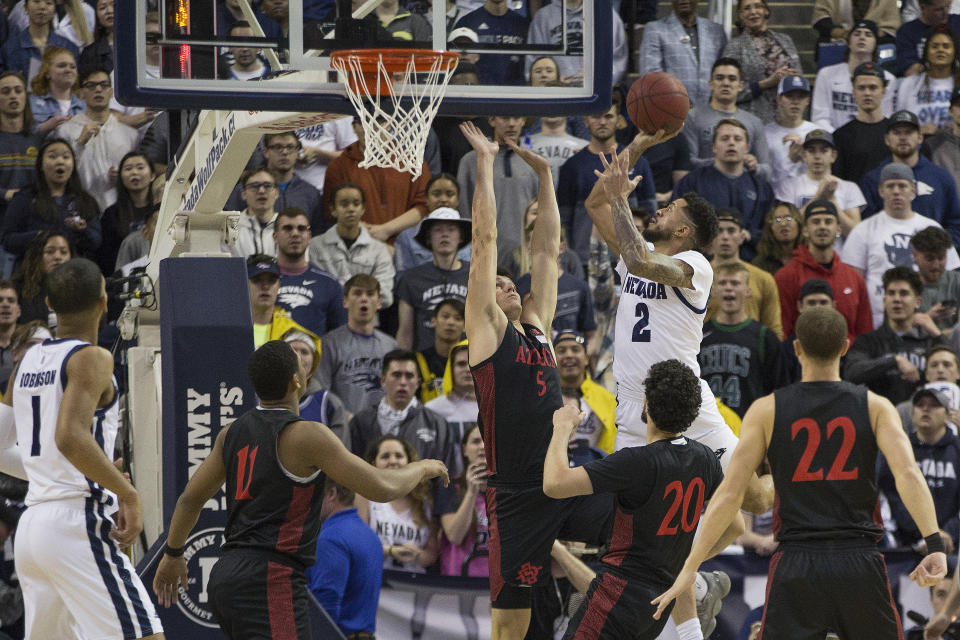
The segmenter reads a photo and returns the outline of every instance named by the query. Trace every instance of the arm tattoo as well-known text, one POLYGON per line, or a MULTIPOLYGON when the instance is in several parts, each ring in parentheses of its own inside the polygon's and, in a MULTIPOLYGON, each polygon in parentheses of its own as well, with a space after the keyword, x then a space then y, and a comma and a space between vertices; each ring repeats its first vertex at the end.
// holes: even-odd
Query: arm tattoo
POLYGON ((670 286, 691 287, 692 268, 684 262, 650 250, 645 240, 635 226, 626 198, 622 196, 611 201, 614 228, 619 244, 620 252, 630 273, 670 286))

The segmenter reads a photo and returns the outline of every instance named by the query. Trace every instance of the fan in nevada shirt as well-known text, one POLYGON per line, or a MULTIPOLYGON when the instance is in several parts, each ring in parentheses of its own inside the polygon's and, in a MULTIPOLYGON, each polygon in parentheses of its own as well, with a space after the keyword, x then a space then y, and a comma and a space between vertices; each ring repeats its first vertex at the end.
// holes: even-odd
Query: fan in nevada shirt
POLYGON ((303 271, 281 269, 280 287, 276 305, 288 311, 294 321, 320 336, 346 323, 347 317, 346 310, 343 306, 343 289, 339 282, 330 274, 312 265, 308 265, 303 271))

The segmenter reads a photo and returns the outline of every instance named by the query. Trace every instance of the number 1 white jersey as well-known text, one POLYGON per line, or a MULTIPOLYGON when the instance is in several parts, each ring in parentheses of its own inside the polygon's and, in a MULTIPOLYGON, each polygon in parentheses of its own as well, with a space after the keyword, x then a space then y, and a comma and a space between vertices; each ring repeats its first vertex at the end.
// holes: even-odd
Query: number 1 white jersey
MULTIPOLYGON (((91 497, 110 506, 118 504, 115 495, 87 478, 59 451, 55 441, 56 426, 64 390, 67 383, 65 370, 69 358, 80 349, 91 345, 87 342, 75 339, 46 340, 30 348, 21 361, 11 390, 16 426, 18 445, 29 482, 28 492, 25 501, 29 507, 41 502, 81 497, 91 497)), ((119 415, 116 386, 114 381, 114 397, 109 406, 96 410, 91 428, 94 438, 110 458, 113 454, 119 415)))

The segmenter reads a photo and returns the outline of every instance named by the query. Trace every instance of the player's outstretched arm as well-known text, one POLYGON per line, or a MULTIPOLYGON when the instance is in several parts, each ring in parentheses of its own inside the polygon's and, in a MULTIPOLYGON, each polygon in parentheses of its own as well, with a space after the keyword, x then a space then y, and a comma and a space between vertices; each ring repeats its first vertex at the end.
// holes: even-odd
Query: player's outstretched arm
MULTIPOLYGON (((596 182, 585 201, 585 207, 598 232, 611 250, 616 255, 620 255, 619 240, 613 224, 611 203, 602 185, 596 182)), ((633 168, 642 154, 650 147, 670 139, 678 134, 681 130, 671 133, 662 130, 653 135, 641 131, 628 146, 617 156, 625 156, 629 167, 633 168)))
MULTIPOLYGON (((935 508, 928 486, 916 463, 912 448, 902 426, 898 413, 890 401, 881 396, 868 391, 868 404, 873 428, 879 449, 885 457, 895 480, 897 491, 925 540, 940 533, 935 508)), ((947 573, 946 555, 940 550, 927 555, 909 576, 921 586, 933 586, 947 573)), ((942 541, 938 546, 942 549, 942 541)))
POLYGON ((650 250, 647 243, 635 226, 627 199, 642 177, 629 178, 629 151, 625 150, 608 163, 604 155, 600 156, 605 169, 602 173, 597 170, 598 183, 604 190, 611 205, 614 231, 618 241, 620 255, 630 273, 671 286, 690 288, 692 284, 693 269, 683 261, 650 250))
POLYGON ((142 515, 138 492, 115 466, 95 440, 91 428, 97 407, 114 393, 112 378, 114 362, 111 354, 105 349, 91 346, 80 349, 67 362, 65 374, 67 380, 59 410, 55 433, 55 442, 58 449, 84 476, 117 495, 120 501, 118 520, 121 524, 112 531, 111 535, 122 547, 133 542, 142 529, 142 515))
POLYGON ((589 476, 583 467, 570 468, 568 458, 568 446, 571 435, 584 418, 584 413, 568 404, 555 411, 553 419, 554 429, 544 462, 543 491, 548 497, 559 499, 580 495, 588 495, 593 493, 593 487, 589 476))
POLYGON ((539 180, 538 201, 539 210, 531 237, 531 281, 530 291, 523 307, 522 320, 533 324, 548 334, 556 311, 558 278, 559 274, 558 263, 561 221, 549 161, 528 149, 518 147, 514 141, 507 139, 507 145, 536 172, 539 180))
POLYGON ((497 303, 496 275, 498 258, 497 250, 496 202, 493 184, 493 166, 499 147, 498 143, 489 141, 473 123, 467 122, 460 125, 461 131, 471 144, 477 156, 477 174, 472 206, 472 246, 466 303, 465 328, 470 345, 469 356, 471 364, 478 364, 493 354, 499 345, 506 328, 507 318, 497 303))
POLYGON ((774 395, 768 395, 754 402, 744 416, 739 443, 733 453, 724 478, 711 499, 700 525, 700 529, 685 563, 670 589, 654 599, 651 604, 658 605, 653 618, 659 619, 665 609, 678 595, 687 591, 693 586, 697 571, 723 536, 731 534, 729 526, 739 512, 746 490, 754 471, 763 461, 769 440, 769 429, 772 425, 774 413, 774 395))
MULTIPOLYGON (((181 549, 185 544, 188 536, 196 524, 204 504, 215 495, 225 482, 226 470, 223 461, 223 444, 230 425, 220 430, 210 453, 193 474, 178 499, 169 525, 166 546, 172 549, 181 549)), ((186 560, 180 555, 171 555, 165 552, 162 556, 153 581, 153 589, 159 604, 168 608, 174 600, 178 587, 188 588, 186 560)))
POLYGON ((378 469, 350 452, 329 428, 316 422, 302 421, 287 426, 285 437, 290 446, 284 446, 284 450, 291 452, 300 465, 322 470, 336 482, 375 502, 388 502, 407 495, 421 482, 436 477, 441 477, 445 487, 449 482, 447 468, 440 460, 428 459, 413 462, 399 469, 378 469))
POLYGON ((577 591, 586 594, 589 588, 590 584, 596 576, 596 572, 578 558, 571 553, 565 545, 558 540, 554 540, 551 552, 551 557, 562 569, 568 579, 577 591))

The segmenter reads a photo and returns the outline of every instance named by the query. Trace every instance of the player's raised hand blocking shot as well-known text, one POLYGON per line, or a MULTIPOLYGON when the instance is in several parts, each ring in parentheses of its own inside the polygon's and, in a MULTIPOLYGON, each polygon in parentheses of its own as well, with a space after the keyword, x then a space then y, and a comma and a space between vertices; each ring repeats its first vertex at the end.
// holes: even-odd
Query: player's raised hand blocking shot
POLYGON ((598 543, 611 514, 609 499, 587 504, 579 500, 552 500, 542 490, 543 462, 551 436, 553 413, 563 405, 555 356, 550 337, 557 301, 560 220, 549 162, 531 151, 509 143, 516 155, 537 171, 539 212, 531 237, 531 292, 522 302, 510 274, 497 269, 498 224, 493 179, 494 159, 499 148, 470 123, 463 123, 460 128, 477 153, 477 175, 473 203, 473 244, 466 304, 466 328, 471 371, 475 380, 488 477, 486 496, 488 517, 499 525, 490 534, 490 578, 492 609, 492 639, 524 637, 530 621, 531 589, 549 581, 551 547, 573 512, 591 531, 566 530, 570 538, 598 543))

